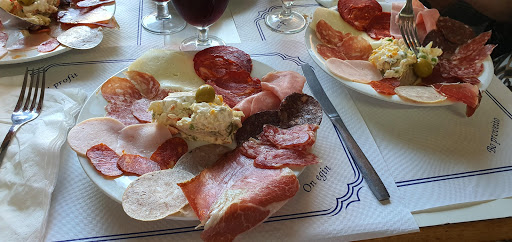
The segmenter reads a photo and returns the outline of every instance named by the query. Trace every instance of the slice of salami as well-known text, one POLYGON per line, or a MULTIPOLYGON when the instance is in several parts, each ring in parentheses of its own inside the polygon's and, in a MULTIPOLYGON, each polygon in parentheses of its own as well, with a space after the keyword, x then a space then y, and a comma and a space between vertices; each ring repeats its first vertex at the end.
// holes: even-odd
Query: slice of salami
POLYGON ((261 140, 250 139, 242 144, 240 150, 241 153, 245 156, 249 158, 255 159, 256 158, 260 155, 265 153, 272 152, 277 150, 277 148, 272 145, 271 144, 260 141, 261 140))
POLYGON ((446 17, 441 17, 438 18, 436 25, 437 27, 443 34, 447 40, 458 45, 464 44, 469 40, 475 37, 475 33, 470 27, 459 21, 446 17))
MULTIPOLYGON (((250 76, 252 69, 252 60, 248 54, 234 47, 228 46, 215 46, 203 50, 196 53, 193 60, 194 62, 194 67, 196 74, 204 80, 212 80, 216 82, 231 79, 237 79, 238 75, 244 76, 242 75, 250 76), (236 78, 233 78, 234 74, 236 78)), ((245 77, 241 79, 247 79, 245 77)))
POLYGON ((345 55, 348 60, 368 60, 373 50, 373 49, 369 42, 363 38, 359 36, 351 36, 346 38, 338 48, 345 55))
POLYGON ((185 140, 179 137, 175 137, 170 139, 169 139, 159 146, 156 151, 152 154, 150 159, 158 163, 161 169, 166 169, 173 168, 176 163, 182 155, 183 156, 188 150, 188 146, 185 140))
POLYGON ((107 80, 101 87, 101 92, 103 96, 108 102, 117 101, 125 102, 130 104, 137 100, 142 98, 142 94, 140 92, 132 82, 128 79, 114 76, 107 80))
POLYGON ((150 123, 152 120, 152 114, 148 109, 151 102, 152 101, 146 98, 141 98, 143 99, 136 100, 131 106, 131 112, 134 117, 141 123, 150 123))
POLYGON ((377 1, 373 0, 339 0, 338 3, 338 11, 343 19, 357 30, 364 31, 371 20, 374 16, 382 12, 382 7, 377 1))
POLYGON ((400 80, 396 78, 386 78, 379 81, 372 81, 369 83, 372 87, 375 90, 379 93, 385 95, 394 95, 396 94, 394 90, 394 89, 400 85, 400 80))
POLYGON ((157 95, 159 94, 160 90, 160 83, 150 74, 142 72, 136 71, 127 71, 123 73, 127 76, 127 77, 136 87, 140 92, 142 95, 148 99, 152 99, 157 95))
POLYGON ((53 51, 54 50, 60 45, 60 42, 55 38, 50 38, 50 39, 40 44, 37 48, 38 52, 44 53, 53 51))
POLYGON ((316 140, 316 131, 319 126, 312 124, 305 124, 301 125, 297 125, 287 129, 282 129, 275 126, 269 125, 264 125, 262 135, 275 146, 280 149, 308 150, 312 147, 316 140))
POLYGON ((345 34, 341 32, 336 30, 324 20, 320 20, 316 25, 315 29, 316 35, 318 38, 320 40, 325 44, 329 46, 337 46, 341 45, 341 44, 346 37, 350 36, 350 34, 345 34))
POLYGON ((285 167, 302 167, 310 165, 319 163, 318 158, 314 154, 300 150, 281 149, 273 151, 260 154, 254 161, 254 166, 258 168, 269 169, 277 169, 285 167))
POLYGON ((454 59, 462 58, 469 55, 485 45, 485 44, 491 36, 491 31, 487 31, 489 32, 484 32, 469 41, 463 45, 459 46, 455 52, 454 59))
POLYGON ((380 39, 385 37, 389 37, 391 36, 390 31, 390 25, 391 13, 387 12, 382 12, 375 15, 368 24, 366 28, 366 32, 371 38, 376 39, 380 39))
POLYGON ((330 59, 331 58, 335 58, 339 59, 346 60, 347 58, 341 51, 334 47, 329 46, 325 44, 318 44, 317 47, 317 52, 326 60, 330 59))
POLYGON ((151 172, 160 170, 160 167, 158 163, 147 158, 143 157, 139 155, 125 154, 123 154, 118 160, 117 164, 121 170, 128 173, 132 173, 138 175, 142 175, 151 172))
POLYGON ((92 147, 87 150, 86 155, 89 159, 94 167, 103 175, 113 177, 121 175, 123 172, 117 167, 117 163, 120 157, 117 153, 105 144, 101 143, 92 147))
POLYGON ((441 72, 441 65, 439 64, 435 66, 434 67, 432 73, 432 74, 425 78, 422 78, 421 82, 425 85, 430 85, 438 83, 456 83, 461 82, 461 79, 456 77, 451 76, 447 77, 443 77, 442 73, 441 72))
POLYGON ((106 117, 110 117, 118 120, 125 125, 139 124, 140 122, 135 117, 132 113, 132 103, 128 103, 120 101, 114 100, 114 101, 110 102, 105 106, 106 116, 106 117))

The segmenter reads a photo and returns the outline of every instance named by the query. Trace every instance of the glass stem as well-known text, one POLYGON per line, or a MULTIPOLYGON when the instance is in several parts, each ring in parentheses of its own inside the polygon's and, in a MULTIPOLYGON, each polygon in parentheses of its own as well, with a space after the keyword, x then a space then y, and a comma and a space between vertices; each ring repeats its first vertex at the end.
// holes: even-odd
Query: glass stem
POLYGON ((166 1, 164 2, 155 2, 157 6, 157 12, 156 19, 160 20, 164 19, 168 19, 170 18, 168 6, 168 2, 166 1))
POLYGON ((293 1, 288 1, 284 0, 282 1, 283 5, 282 4, 283 8, 283 12, 282 10, 281 14, 284 18, 285 17, 290 17, 292 15, 292 11, 291 8, 292 10, 293 1))
POLYGON ((207 27, 200 27, 199 30, 197 42, 198 45, 207 45, 209 44, 208 33, 209 28, 207 27))

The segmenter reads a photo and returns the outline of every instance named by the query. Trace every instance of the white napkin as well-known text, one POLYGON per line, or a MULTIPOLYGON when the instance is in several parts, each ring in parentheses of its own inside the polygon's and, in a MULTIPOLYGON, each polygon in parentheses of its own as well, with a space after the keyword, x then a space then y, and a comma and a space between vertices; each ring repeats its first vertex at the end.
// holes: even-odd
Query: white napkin
MULTIPOLYGON (((45 91, 45 98, 41 115, 36 119, 21 127, 11 142, 0 170, 0 238, 4 241, 40 241, 44 238, 46 223, 51 197, 57 178, 60 160, 60 149, 66 138, 67 131, 74 123, 75 118, 87 95, 79 89, 64 89, 59 91, 48 88, 45 91)), ((20 93, 20 85, 14 85, 21 82, 24 76, 14 76, 16 77, 0 78, 0 134, 2 141, 11 125, 11 115, 20 93)))

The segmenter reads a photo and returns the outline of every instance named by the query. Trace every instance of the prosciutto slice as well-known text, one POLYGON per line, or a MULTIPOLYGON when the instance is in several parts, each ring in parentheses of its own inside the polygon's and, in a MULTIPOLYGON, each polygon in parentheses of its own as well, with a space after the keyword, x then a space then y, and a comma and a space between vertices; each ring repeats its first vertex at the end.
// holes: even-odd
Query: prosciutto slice
POLYGON ((258 225, 283 205, 287 201, 295 195, 299 188, 299 183, 293 171, 288 168, 278 169, 260 169, 253 166, 253 160, 241 154, 240 147, 222 157, 214 166, 203 171, 196 177, 186 182, 178 183, 205 229, 200 238, 206 241, 232 241, 240 234, 258 225))

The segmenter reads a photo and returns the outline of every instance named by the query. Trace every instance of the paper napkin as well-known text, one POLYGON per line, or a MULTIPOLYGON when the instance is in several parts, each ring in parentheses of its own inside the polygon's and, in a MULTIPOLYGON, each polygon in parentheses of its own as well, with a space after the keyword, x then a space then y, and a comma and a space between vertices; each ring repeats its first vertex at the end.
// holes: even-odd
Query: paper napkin
MULTIPOLYGON (((11 142, 0 169, 0 237, 2 241, 40 241, 44 238, 46 223, 52 192, 56 183, 60 160, 60 150, 66 138, 67 131, 74 123, 75 117, 84 101, 86 94, 78 89, 69 89, 57 91, 47 88, 45 92, 45 98, 41 115, 36 119, 21 127, 11 142)), ((11 125, 11 115, 20 93, 20 84, 24 76, 14 76, 16 77, 0 78, 0 134, 2 141, 11 125)))

